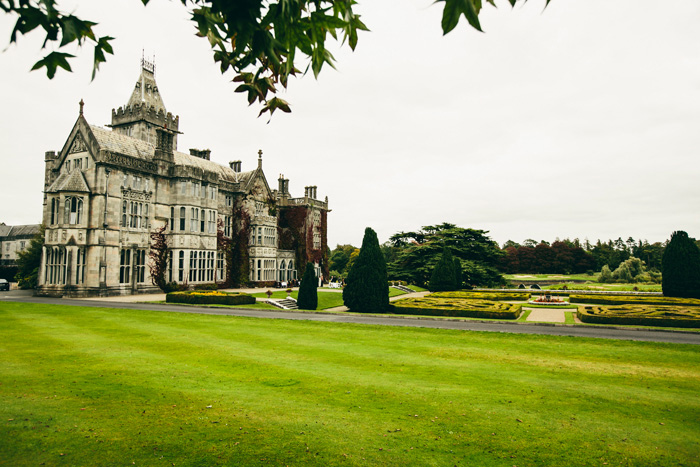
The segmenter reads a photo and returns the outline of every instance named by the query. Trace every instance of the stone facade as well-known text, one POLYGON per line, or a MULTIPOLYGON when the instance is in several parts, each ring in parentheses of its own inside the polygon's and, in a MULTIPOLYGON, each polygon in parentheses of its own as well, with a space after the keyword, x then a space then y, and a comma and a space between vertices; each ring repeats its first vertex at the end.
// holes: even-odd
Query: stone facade
POLYGON ((16 266, 17 253, 26 249, 29 245, 30 241, 40 230, 40 225, 36 224, 30 225, 8 226, 0 222, 0 266, 16 266))
POLYGON ((142 60, 142 68, 128 104, 112 112, 111 130, 88 124, 84 116, 82 100, 78 118, 61 151, 45 153, 45 188, 43 222, 46 227, 44 252, 39 277, 39 294, 79 296, 142 293, 157 290, 151 279, 149 266, 150 234, 163 226, 169 248, 169 262, 165 281, 191 285, 201 283, 250 284, 264 286, 296 279, 309 260, 315 264, 319 276, 327 274, 327 255, 326 224, 329 200, 318 201, 315 187, 307 187, 304 198, 292 198, 289 192, 289 181, 280 175, 278 190, 271 190, 262 169, 262 150, 253 170, 243 172, 240 160, 223 166, 210 160, 210 150, 191 149, 188 154, 176 151, 180 118, 166 111, 156 83, 153 65, 142 60))

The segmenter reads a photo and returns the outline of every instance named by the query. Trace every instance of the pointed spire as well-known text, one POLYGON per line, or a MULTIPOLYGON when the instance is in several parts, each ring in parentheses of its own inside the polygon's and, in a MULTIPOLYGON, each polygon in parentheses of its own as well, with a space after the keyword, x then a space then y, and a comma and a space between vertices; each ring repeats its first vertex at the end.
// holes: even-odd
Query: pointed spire
POLYGON ((82 98, 81 99, 79 103, 80 108, 79 115, 83 115, 84 102, 82 98))

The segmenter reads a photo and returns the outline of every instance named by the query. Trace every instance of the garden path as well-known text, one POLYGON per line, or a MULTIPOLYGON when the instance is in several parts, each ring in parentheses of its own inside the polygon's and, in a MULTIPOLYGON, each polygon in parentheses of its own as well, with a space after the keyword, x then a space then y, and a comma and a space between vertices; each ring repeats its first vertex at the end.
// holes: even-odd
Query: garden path
MULTIPOLYGON (((564 309, 542 308, 530 308, 524 307, 523 310, 532 310, 526 320, 527 321, 544 322, 561 323, 565 323, 565 316, 564 309)), ((565 311, 571 311, 569 309, 565 311)))

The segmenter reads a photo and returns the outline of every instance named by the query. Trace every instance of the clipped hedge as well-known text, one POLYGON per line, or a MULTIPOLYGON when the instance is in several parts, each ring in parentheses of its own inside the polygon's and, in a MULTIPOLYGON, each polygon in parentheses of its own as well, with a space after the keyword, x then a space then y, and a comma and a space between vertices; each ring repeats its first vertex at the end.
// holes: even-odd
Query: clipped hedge
POLYGON ((462 317, 516 320, 520 315, 523 307, 518 304, 508 304, 495 301, 481 300, 469 300, 457 298, 436 298, 432 296, 417 298, 408 298, 395 301, 390 307, 390 312, 394 314, 412 315, 456 317, 462 317))
POLYGON ((700 307, 700 299, 657 296, 631 295, 604 295, 570 294, 570 302, 589 304, 612 305, 634 304, 653 305, 666 305, 683 306, 700 307))
POLYGON ((200 304, 242 305, 252 304, 256 304, 256 298, 248 294, 240 293, 229 293, 218 291, 211 291, 207 292, 201 291, 186 291, 182 292, 171 292, 166 295, 166 303, 200 304))
POLYGON ((435 292, 429 295, 429 297, 440 298, 456 298, 472 300, 479 300, 502 301, 510 300, 515 301, 526 301, 530 299, 531 294, 527 292, 491 292, 469 291, 449 291, 447 292, 435 292))
POLYGON ((576 315, 583 323, 608 324, 634 325, 687 328, 700 328, 700 308, 693 307, 687 308, 676 306, 659 305, 655 306, 643 305, 621 305, 617 306, 580 306, 576 315))

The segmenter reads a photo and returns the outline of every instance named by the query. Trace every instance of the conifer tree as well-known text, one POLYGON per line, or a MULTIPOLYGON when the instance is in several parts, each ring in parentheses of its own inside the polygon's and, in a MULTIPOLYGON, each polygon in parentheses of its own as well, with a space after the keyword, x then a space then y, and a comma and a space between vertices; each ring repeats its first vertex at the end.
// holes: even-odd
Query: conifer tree
POLYGON ((318 305, 317 289, 318 279, 315 274, 314 265, 310 262, 308 262, 300 285, 297 300, 297 305, 299 309, 310 310, 316 310, 318 305))
POLYGON ((455 271, 455 264, 451 253, 448 248, 444 247, 441 257, 433 270, 433 273, 428 287, 431 292, 442 291, 456 290, 455 280, 456 276, 455 271))
POLYGON ((663 272, 662 277, 662 288, 664 296, 694 298, 700 298, 700 250, 692 239, 683 231, 677 231, 672 234, 670 241, 665 249, 662 259, 663 272))
POLYGON ((369 226, 365 231, 361 249, 351 268, 346 280, 346 286, 343 291, 343 297, 344 303, 351 311, 373 313, 381 313, 386 312, 389 306, 389 291, 385 260, 380 248, 376 233, 369 226))
POLYGON ((463 289, 462 288, 463 281, 461 263, 460 259, 455 257, 454 259, 455 279, 455 290, 463 289))

